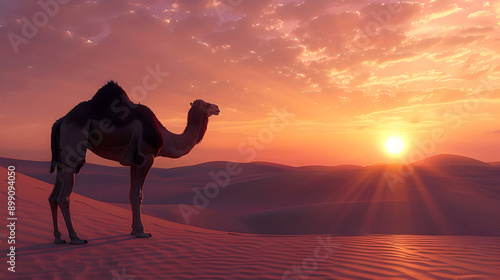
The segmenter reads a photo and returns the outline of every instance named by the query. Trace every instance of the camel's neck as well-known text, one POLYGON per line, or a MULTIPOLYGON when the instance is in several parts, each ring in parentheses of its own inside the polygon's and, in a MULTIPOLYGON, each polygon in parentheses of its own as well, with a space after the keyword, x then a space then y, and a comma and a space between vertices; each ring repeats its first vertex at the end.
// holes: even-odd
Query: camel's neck
POLYGON ((196 109, 192 108, 188 114, 188 123, 183 133, 179 134, 175 134, 171 132, 164 128, 162 128, 163 144, 162 150, 161 150, 159 155, 164 157, 177 158, 185 155, 190 152, 193 147, 202 140, 203 137, 207 128, 208 121, 208 117, 200 112, 196 112, 196 109))

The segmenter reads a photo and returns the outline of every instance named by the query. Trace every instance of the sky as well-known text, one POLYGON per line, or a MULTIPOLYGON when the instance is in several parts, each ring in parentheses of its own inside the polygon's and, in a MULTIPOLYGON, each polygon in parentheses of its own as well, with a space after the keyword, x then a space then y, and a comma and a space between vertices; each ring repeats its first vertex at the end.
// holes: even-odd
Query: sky
MULTIPOLYGON (((135 102, 149 106, 165 127, 175 133, 183 132, 190 103, 199 98, 219 106, 222 114, 210 117, 208 130, 202 142, 187 155, 179 159, 157 158, 155 167, 171 167, 223 160, 240 162, 267 161, 297 166, 354 164, 367 165, 383 162, 411 162, 431 155, 444 153, 464 155, 485 161, 500 161, 500 79, 500 3, 496 1, 412 1, 250 0, 128 1, 118 0, 94 1, 43 0, 39 1, 0 1, 0 156, 36 160, 50 160, 50 129, 54 121, 63 116, 79 102, 90 99, 108 80, 116 80, 135 102), (404 139, 405 149, 400 155, 390 155, 384 148, 385 141, 394 135, 404 139)), ((114 165, 88 152, 87 161, 114 165)))

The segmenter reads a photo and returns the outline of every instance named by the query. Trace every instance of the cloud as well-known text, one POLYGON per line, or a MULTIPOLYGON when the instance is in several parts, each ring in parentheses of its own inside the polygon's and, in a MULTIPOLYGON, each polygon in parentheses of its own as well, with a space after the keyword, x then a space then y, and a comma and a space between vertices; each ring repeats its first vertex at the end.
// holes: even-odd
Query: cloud
POLYGON ((489 10, 481 10, 479 11, 478 11, 471 13, 466 17, 470 18, 476 18, 492 16, 494 14, 489 10))
POLYGON ((442 42, 442 44, 446 47, 459 47, 465 45, 469 45, 469 44, 484 40, 486 37, 483 35, 470 35, 468 36, 450 36, 445 38, 442 42))
POLYGON ((312 0, 307 0, 300 3, 296 3, 293 1, 290 3, 285 3, 276 7, 275 11, 276 17, 282 20, 297 20, 302 22, 306 22, 319 15, 323 14, 331 8, 337 6, 341 1, 318 0, 310 1, 312 0))
POLYGON ((460 33, 460 35, 474 35, 485 34, 489 33, 494 32, 496 28, 493 26, 470 26, 472 27, 461 28, 459 29, 460 33))
POLYGON ((372 3, 360 9, 361 14, 362 18, 361 25, 365 27, 371 23, 377 23, 381 27, 392 27, 406 25, 410 23, 414 20, 421 14, 422 10, 422 6, 417 3, 405 2, 389 2, 387 3, 372 3))
POLYGON ((477 80, 482 77, 484 77, 489 71, 490 73, 490 69, 484 69, 482 70, 477 71, 473 72, 470 72, 462 76, 461 78, 465 80, 477 80))
POLYGON ((429 21, 435 20, 447 17, 458 12, 462 10, 462 9, 458 4, 453 1, 443 0, 445 1, 432 1, 428 8, 428 13, 425 18, 424 21, 428 22, 429 21))

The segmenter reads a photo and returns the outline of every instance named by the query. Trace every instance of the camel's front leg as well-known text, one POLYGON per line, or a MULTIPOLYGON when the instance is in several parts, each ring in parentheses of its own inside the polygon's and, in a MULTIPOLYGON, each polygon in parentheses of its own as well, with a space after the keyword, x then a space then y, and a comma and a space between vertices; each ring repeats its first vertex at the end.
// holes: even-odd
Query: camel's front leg
POLYGON ((131 234, 136 236, 138 238, 148 238, 152 235, 144 232, 144 228, 141 219, 141 205, 143 197, 143 185, 147 175, 153 163, 154 159, 154 155, 145 155, 145 160, 139 165, 135 166, 131 166, 131 183, 130 196, 129 196, 132 208, 132 230, 131 234))

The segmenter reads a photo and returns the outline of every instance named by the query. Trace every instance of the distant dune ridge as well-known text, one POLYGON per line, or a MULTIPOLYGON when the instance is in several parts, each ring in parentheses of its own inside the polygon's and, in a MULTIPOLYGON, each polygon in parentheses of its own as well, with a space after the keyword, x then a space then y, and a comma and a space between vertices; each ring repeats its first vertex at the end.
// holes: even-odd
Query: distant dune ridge
MULTIPOLYGON (((220 188, 216 196, 212 198, 204 196, 204 186, 216 183, 215 177, 226 169, 227 162, 212 162, 192 166, 167 169, 153 168, 148 176, 144 189, 143 213, 162 219, 210 229, 249 233, 276 234, 342 234, 349 235, 372 234, 432 234, 500 236, 500 168, 471 158, 452 155, 438 155, 413 164, 414 172, 410 174, 401 174, 401 169, 393 165, 379 165, 367 167, 353 166, 340 166, 336 167, 316 166, 296 167, 262 162, 239 164, 241 171, 238 175, 218 179, 229 183, 226 187, 220 188), (190 208, 197 212, 187 215, 180 210, 179 205, 192 206, 195 199, 197 203, 209 201, 203 208, 190 208), (387 183, 387 174, 398 176, 403 180, 391 189, 387 183)), ((129 210, 128 190, 129 186, 128 168, 110 167, 87 164, 76 180, 75 193, 129 210)), ((0 166, 6 166, 11 162, 16 164, 20 172, 52 184, 55 177, 47 173, 47 163, 13 160, 0 158, 0 166)))
MULTIPOLYGON (((350 236, 326 235, 285 235, 240 233, 229 230, 213 230, 176 223, 144 215, 143 220, 146 228, 154 234, 152 239, 137 239, 129 235, 130 210, 119 207, 74 193, 70 196, 73 202, 72 211, 77 229, 90 243, 84 246, 58 245, 52 243, 52 227, 47 198, 53 185, 21 174, 23 170, 35 173, 42 170, 47 173, 48 162, 42 163, 0 159, 1 166, 14 164, 17 170, 16 179, 17 222, 16 233, 16 274, 0 269, 0 279, 249 279, 301 279, 299 275, 308 279, 497 279, 500 275, 500 236, 398 235, 387 234, 350 236)), ((334 217, 352 215, 351 210, 359 214, 359 219, 343 225, 353 229, 357 223, 367 226, 359 228, 367 233, 372 226, 367 220, 381 221, 377 214, 366 217, 354 210, 362 201, 346 201, 352 197, 360 199, 375 195, 363 186, 351 191, 360 194, 341 196, 341 192, 326 192, 332 185, 312 187, 333 179, 339 186, 369 179, 381 170, 369 168, 357 176, 368 176, 361 178, 352 178, 353 168, 274 168, 267 172, 269 165, 263 164, 241 165, 243 171, 219 195, 225 199, 217 200, 194 218, 205 227, 242 227, 238 230, 277 230, 276 222, 287 231, 306 226, 305 220, 311 220, 311 227, 321 220, 316 215, 326 215, 335 222, 334 217), (340 206, 334 214, 320 211, 331 211, 336 208, 320 209, 330 204, 318 203, 324 195, 340 206), (237 200, 230 204, 222 193, 227 192, 237 200), (273 220, 274 215, 296 218, 285 220, 273 220), (278 180, 278 187, 274 189, 269 179, 278 180), (295 205, 270 209, 273 204, 290 205, 295 205), (292 184, 297 182, 307 183, 306 187, 292 184), (319 213, 307 208, 320 207, 319 213), (329 197, 334 193, 338 198, 329 197)), ((209 164, 171 170, 155 170, 152 178, 150 198, 155 200, 156 184, 169 183, 169 187, 162 186, 164 192, 181 202, 185 191, 207 178, 186 177, 186 170, 200 177, 214 167, 223 167, 222 163, 209 164)), ((129 187, 115 183, 122 175, 122 169, 90 165, 86 167, 89 184, 92 177, 104 181, 96 185, 113 189, 129 187)), ((177 204, 157 205, 161 215, 175 216, 177 204)), ((9 252, 6 242, 0 242, 0 261, 5 264, 9 252)), ((454 189, 460 192, 471 190, 458 184, 469 182, 467 178, 462 181, 455 182, 454 189)), ((480 225, 488 225, 480 219, 496 219, 496 216, 481 217, 471 213, 480 225)), ((467 196, 475 196, 485 190, 480 183, 470 188, 482 190, 467 196)), ((0 201, 6 201, 6 188, 0 188, 0 201)), ((490 203, 479 196, 478 200, 469 203, 490 203)), ((5 228, 0 231, 3 240, 8 234, 5 228)), ((450 195, 445 188, 438 187, 439 192, 450 195)), ((0 166, 0 174, 7 174, 6 168, 0 166)), ((401 206, 400 210, 407 208, 414 211, 413 206, 401 206)), ((77 191, 87 185, 77 185, 77 191)), ((168 200, 163 193, 161 199, 168 200)))
POLYGON ((419 166, 470 166, 489 167, 493 165, 480 161, 472 158, 456 155, 444 154, 433 156, 414 163, 412 164, 419 166))

